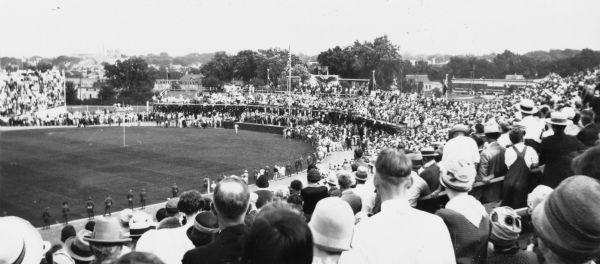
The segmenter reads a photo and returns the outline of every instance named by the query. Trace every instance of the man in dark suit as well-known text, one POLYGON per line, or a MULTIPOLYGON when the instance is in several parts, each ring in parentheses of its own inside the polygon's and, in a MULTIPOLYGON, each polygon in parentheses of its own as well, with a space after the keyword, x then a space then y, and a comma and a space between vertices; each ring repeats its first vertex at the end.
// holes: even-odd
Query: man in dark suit
POLYGON ((547 123, 550 124, 554 134, 543 139, 540 148, 540 153, 539 157, 540 165, 545 165, 542 178, 540 184, 555 188, 559 185, 561 181, 568 177, 573 175, 571 168, 571 161, 574 156, 574 153, 585 149, 585 147, 576 137, 564 134, 565 129, 567 125, 567 119, 566 115, 560 112, 553 112, 550 119, 547 119, 547 123))
POLYGON ((576 136, 578 140, 582 142, 585 146, 589 147, 594 146, 599 137, 598 136, 600 130, 597 125, 593 122, 595 117, 594 116, 594 111, 587 109, 581 112, 581 122, 584 127, 580 131, 576 136))
POLYGON ((249 192, 248 187, 244 181, 240 178, 233 176, 224 179, 218 183, 214 191, 214 201, 211 207, 212 211, 217 215, 220 231, 214 241, 207 245, 196 248, 185 253, 182 262, 183 264, 206 263, 238 263, 243 253, 243 248, 246 232, 244 222, 249 203, 249 192))

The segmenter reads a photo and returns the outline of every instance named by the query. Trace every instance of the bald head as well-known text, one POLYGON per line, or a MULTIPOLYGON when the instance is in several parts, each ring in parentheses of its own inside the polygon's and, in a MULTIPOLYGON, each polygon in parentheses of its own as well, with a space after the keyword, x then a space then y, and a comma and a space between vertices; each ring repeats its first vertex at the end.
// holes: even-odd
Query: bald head
POLYGON ((235 220, 246 213, 249 201, 249 192, 248 187, 242 179, 236 176, 232 176, 224 179, 217 184, 214 193, 214 204, 219 216, 223 217, 229 220, 235 220))

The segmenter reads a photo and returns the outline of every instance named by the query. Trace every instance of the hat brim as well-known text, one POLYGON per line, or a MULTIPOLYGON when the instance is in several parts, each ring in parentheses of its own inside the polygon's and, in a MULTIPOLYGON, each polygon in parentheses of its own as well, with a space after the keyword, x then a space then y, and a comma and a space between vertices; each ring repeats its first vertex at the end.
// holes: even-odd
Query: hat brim
POLYGON ((25 252, 21 263, 39 263, 42 257, 43 249, 43 241, 41 236, 39 232, 32 226, 30 222, 21 218, 13 216, 9 216, 7 217, 3 217, 8 219, 13 222, 5 222, 2 224, 16 224, 21 225, 23 230, 22 235, 23 240, 25 248, 25 252))
POLYGON ((531 110, 526 110, 522 109, 520 104, 516 104, 515 107, 518 110, 522 113, 529 114, 534 114, 538 112, 540 110, 535 106, 533 106, 531 110))
MULTIPOLYGON (((94 243, 107 244, 124 244, 129 243, 132 241, 131 238, 128 237, 114 240, 107 240, 95 239, 87 237, 84 237, 84 240, 90 242, 94 243)), ((127 235, 129 234, 124 234, 127 235)))
POLYGON ((322 235, 318 232, 309 224, 309 229, 310 229, 313 236, 313 243, 317 246, 322 248, 328 251, 335 252, 341 252, 345 251, 350 250, 350 239, 347 243, 339 239, 333 239, 322 235))
POLYGON ((566 123, 559 123, 555 122, 550 119, 546 119, 546 123, 548 124, 562 126, 566 126, 569 125, 565 122, 566 123))
POLYGON ((81 256, 75 253, 71 250, 71 247, 75 240, 76 239, 78 238, 74 237, 70 237, 65 241, 65 245, 63 248, 67 253, 70 256, 75 259, 81 261, 93 261, 94 259, 94 255, 92 254, 91 256, 87 257, 81 256))

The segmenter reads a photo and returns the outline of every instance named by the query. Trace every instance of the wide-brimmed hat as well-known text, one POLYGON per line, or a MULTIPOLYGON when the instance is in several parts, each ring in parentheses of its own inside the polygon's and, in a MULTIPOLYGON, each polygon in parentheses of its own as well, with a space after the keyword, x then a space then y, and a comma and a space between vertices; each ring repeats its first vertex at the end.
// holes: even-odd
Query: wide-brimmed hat
POLYGON ((127 243, 132 241, 128 236, 126 236, 122 229, 118 219, 114 217, 100 217, 97 221, 93 232, 90 237, 84 237, 84 240, 94 243, 117 244, 122 244, 127 243))
POLYGON ((44 243, 39 232, 27 221, 21 218, 13 216, 8 216, 6 217, 0 217, 0 233, 2 236, 0 239, 0 263, 40 263, 44 249, 44 243))
POLYGON ((358 166, 357 170, 355 173, 355 177, 356 181, 364 182, 367 180, 368 176, 368 169, 364 166, 358 166))
POLYGON ((119 213, 119 220, 122 226, 127 227, 128 227, 129 221, 133 215, 133 210, 129 208, 126 208, 119 213))
POLYGON ((439 163, 441 169, 440 178, 440 184, 446 188, 451 189, 457 191, 466 192, 470 191, 475 180, 476 170, 474 164, 468 161, 462 160, 446 160, 439 163))
POLYGON ((337 197, 331 197, 320 200, 317 204, 308 225, 313 235, 313 241, 316 246, 321 247, 329 251, 338 252, 349 250, 353 234, 354 224, 355 223, 353 211, 349 204, 343 200, 337 197))
POLYGON ((89 242, 84 240, 84 237, 91 236, 91 232, 85 229, 79 231, 75 237, 71 237, 66 240, 64 248, 67 253, 74 259, 81 261, 88 262, 94 260, 94 256, 89 246, 89 242))
POLYGON ((457 124, 450 129, 449 133, 452 134, 458 132, 460 132, 469 133, 470 131, 469 127, 463 124, 457 124))
POLYGON ((168 199, 165 205, 166 212, 171 215, 177 214, 179 211, 178 209, 179 197, 175 197, 177 198, 172 198, 168 199))
POLYGON ((568 119, 566 115, 564 113, 560 112, 552 112, 550 118, 547 118, 546 121, 547 123, 552 125, 567 126, 568 124, 568 119))
POLYGON ((433 147, 426 147, 421 149, 421 155, 424 157, 439 156, 440 154, 438 152, 437 153, 433 147))
POLYGON ((406 155, 411 161, 422 161, 423 159, 423 157, 421 153, 419 152, 413 152, 406 155))
POLYGON ((337 175, 335 172, 330 172, 326 180, 327 182, 327 184, 332 185, 336 185, 338 184, 338 180, 337 175))
POLYGON ((218 221, 216 216, 211 212, 204 211, 200 213, 195 217, 193 225, 186 230, 186 234, 188 238, 194 245, 199 246, 210 242, 212 237, 219 232, 218 221))
POLYGON ((187 236, 191 239, 194 233, 194 232, 199 233, 211 234, 215 234, 219 232, 218 218, 211 212, 205 211, 197 214, 194 220, 193 226, 190 227, 187 231, 187 236))
POLYGON ((538 112, 538 110, 533 100, 529 99, 522 99, 515 107, 521 112, 527 114, 534 114, 538 112))
POLYGON ((143 211, 135 211, 132 217, 129 222, 129 236, 132 237, 139 237, 144 233, 149 230, 153 228, 153 221, 151 216, 143 211))
POLYGON ((500 127, 501 126, 496 123, 489 123, 491 124, 487 124, 484 128, 484 134, 496 133, 500 133, 502 132, 500 127))
POLYGON ((538 236, 546 246, 555 254, 574 263, 582 263, 600 255, 600 210, 600 182, 588 176, 574 176, 564 179, 560 184, 533 212, 532 219, 533 225, 538 236))

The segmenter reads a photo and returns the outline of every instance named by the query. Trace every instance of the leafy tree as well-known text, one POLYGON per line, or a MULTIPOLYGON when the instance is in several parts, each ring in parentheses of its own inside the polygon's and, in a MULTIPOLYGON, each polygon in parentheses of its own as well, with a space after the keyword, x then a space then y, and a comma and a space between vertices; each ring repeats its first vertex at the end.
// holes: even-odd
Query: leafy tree
POLYGON ((257 52, 250 50, 242 50, 233 58, 234 72, 234 77, 242 80, 247 83, 257 75, 257 68, 258 58, 259 54, 257 52))
POLYGON ((76 91, 74 83, 71 81, 67 81, 65 85, 66 89, 66 100, 67 104, 76 104, 78 99, 77 98, 77 91, 76 91))
POLYGON ((228 82, 233 79, 234 71, 233 59, 224 52, 217 52, 214 56, 212 60, 202 66, 200 70, 203 75, 207 77, 214 77, 221 82, 228 82))
POLYGON ((202 86, 212 88, 221 88, 223 84, 224 83, 217 78, 218 77, 213 76, 209 76, 204 78, 203 78, 201 82, 202 86))
POLYGON ((388 89, 394 82, 396 77, 404 67, 400 54, 398 52, 398 47, 391 42, 386 35, 373 39, 373 42, 363 42, 355 41, 352 45, 344 48, 338 47, 322 52, 317 58, 320 64, 326 66, 330 66, 330 73, 339 74, 343 77, 350 78, 372 78, 372 72, 375 71, 375 77, 377 85, 381 88, 388 89))
POLYGON ((146 61, 141 58, 135 57, 123 61, 117 60, 115 64, 104 64, 105 76, 107 85, 113 88, 117 91, 119 100, 128 104, 142 104, 151 99, 152 95, 152 91, 155 79, 151 76, 151 71, 146 61))
POLYGON ((113 87, 107 84, 102 84, 98 96, 103 105, 104 104, 108 105, 114 103, 117 93, 113 87))

